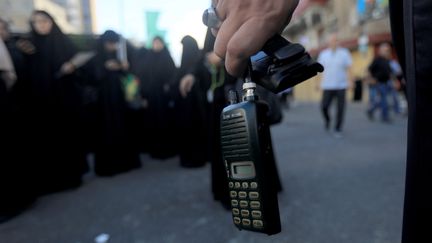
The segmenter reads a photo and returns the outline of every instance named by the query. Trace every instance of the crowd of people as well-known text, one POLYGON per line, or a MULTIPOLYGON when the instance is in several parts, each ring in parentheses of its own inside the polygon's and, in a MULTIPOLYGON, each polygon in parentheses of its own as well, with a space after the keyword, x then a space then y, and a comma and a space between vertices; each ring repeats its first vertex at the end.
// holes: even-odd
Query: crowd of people
POLYGON ((51 16, 46 11, 34 11, 30 18, 31 31, 28 35, 12 36, 7 21, 0 21, 2 59, 10 64, 1 66, 0 101, 2 140, 7 146, 0 154, 0 191, 2 198, 0 205, 0 220, 9 219, 33 203, 39 196, 59 191, 77 188, 82 184, 83 175, 89 172, 88 154, 94 154, 94 173, 98 176, 112 176, 141 167, 140 154, 147 153, 158 160, 179 156, 181 167, 192 168, 203 166, 211 161, 212 189, 214 199, 220 201, 225 208, 230 208, 226 174, 219 143, 220 113, 227 103, 226 91, 237 87, 237 79, 227 73, 222 60, 213 51, 215 37, 208 31, 203 50, 199 48, 197 41, 188 35, 181 40, 183 47, 181 66, 177 68, 162 38, 154 37, 151 48, 135 48, 114 31, 109 30, 99 36, 92 51, 80 52, 68 36, 64 34, 51 16))

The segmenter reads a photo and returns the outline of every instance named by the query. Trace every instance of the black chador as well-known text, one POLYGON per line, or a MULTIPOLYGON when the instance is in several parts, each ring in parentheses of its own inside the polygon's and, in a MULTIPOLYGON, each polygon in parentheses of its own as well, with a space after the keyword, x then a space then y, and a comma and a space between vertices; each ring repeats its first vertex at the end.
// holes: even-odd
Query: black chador
MULTIPOLYGON (((208 115, 209 104, 206 99, 206 90, 201 84, 200 80, 194 77, 195 81, 189 93, 185 97, 178 95, 177 117, 179 129, 179 137, 182 141, 179 141, 180 153, 180 164, 184 167, 197 167, 205 165, 208 158, 207 147, 208 115)), ((176 76, 176 81, 180 86, 180 81, 187 75, 192 75, 198 64, 201 59, 202 54, 195 39, 189 36, 185 36, 182 40, 183 50, 180 68, 176 76)))
POLYGON ((176 67, 172 58, 162 39, 159 36, 153 39, 153 47, 149 55, 151 61, 147 67, 142 67, 148 69, 148 80, 143 81, 147 83, 145 93, 143 98, 148 101, 148 110, 150 114, 150 127, 153 129, 147 134, 150 139, 149 150, 152 157, 161 159, 165 159, 176 155, 178 151, 176 140, 177 138, 177 130, 175 127, 175 104, 173 92, 175 92, 174 84, 174 76, 176 71, 176 67))
POLYGON ((75 47, 67 36, 63 33, 49 14, 43 11, 35 11, 32 15, 30 41, 35 49, 34 53, 28 56, 29 80, 28 86, 29 94, 26 100, 29 112, 26 122, 30 129, 28 136, 29 148, 29 158, 35 166, 34 172, 38 192, 42 194, 67 188, 80 186, 82 174, 87 170, 84 153, 80 148, 79 128, 77 119, 78 101, 78 92, 75 87, 76 77, 72 74, 65 75, 60 71, 65 63, 69 62, 76 53, 75 47), (49 33, 39 33, 33 22, 37 18, 53 23, 49 33))
POLYGON ((130 125, 130 111, 126 102, 122 80, 125 76, 127 71, 127 65, 118 60, 117 51, 117 44, 120 40, 120 36, 116 33, 112 31, 106 31, 98 40, 96 51, 96 55, 85 65, 81 68, 86 77, 87 85, 91 87, 97 95, 96 105, 94 111, 97 114, 92 118, 96 120, 90 123, 95 125, 90 131, 95 138, 93 139, 96 143, 95 150, 95 174, 102 176, 110 176, 136 168, 140 167, 139 155, 135 148, 131 142, 131 135, 134 131, 130 125))

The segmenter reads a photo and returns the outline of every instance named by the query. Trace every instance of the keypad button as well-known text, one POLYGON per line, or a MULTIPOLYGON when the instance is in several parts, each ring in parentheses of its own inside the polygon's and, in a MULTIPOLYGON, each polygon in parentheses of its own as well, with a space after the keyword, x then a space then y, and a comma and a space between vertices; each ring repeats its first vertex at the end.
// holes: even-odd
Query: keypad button
POLYGON ((237 197, 237 192, 235 191, 230 191, 230 196, 233 198, 237 197))
POLYGON ((261 220, 253 220, 253 227, 258 228, 262 228, 263 226, 263 221, 261 220))
POLYGON ((231 200, 231 204, 233 207, 237 207, 239 203, 237 200, 231 200))
POLYGON ((233 182, 229 182, 229 188, 233 188, 234 187, 234 183, 233 182))
POLYGON ((248 206, 248 202, 246 201, 242 201, 244 200, 240 201, 240 207, 243 208, 247 208, 248 206))
POLYGON ((258 219, 260 219, 262 216, 262 212, 261 211, 253 210, 251 213, 252 217, 258 219))
POLYGON ((242 219, 242 224, 245 226, 250 226, 251 225, 251 221, 248 219, 242 219))
POLYGON ((250 213, 248 210, 241 210, 241 216, 244 217, 249 217, 250 213))
POLYGON ((235 182, 235 188, 238 189, 242 186, 241 185, 240 182, 235 182))
POLYGON ((240 191, 238 194, 239 198, 246 198, 247 197, 247 193, 243 191, 240 191))
POLYGON ((258 183, 256 182, 251 182, 250 185, 251 189, 257 189, 258 187, 258 183))
POLYGON ((253 199, 258 199, 259 197, 259 193, 257 192, 250 192, 249 195, 250 198, 253 199))
POLYGON ((249 187, 249 183, 245 182, 243 182, 242 185, 242 189, 248 189, 249 187))
POLYGON ((234 217, 233 220, 234 218, 234 223, 238 225, 239 224, 241 223, 241 219, 238 217, 234 217))
POLYGON ((238 216, 240 213, 239 209, 235 208, 233 208, 232 211, 233 215, 234 215, 238 216))
MULTIPOLYGON (((250 203, 250 207, 253 209, 259 209, 261 206, 259 201, 251 201, 250 203)), ((240 204, 241 206, 241 201, 240 204)))

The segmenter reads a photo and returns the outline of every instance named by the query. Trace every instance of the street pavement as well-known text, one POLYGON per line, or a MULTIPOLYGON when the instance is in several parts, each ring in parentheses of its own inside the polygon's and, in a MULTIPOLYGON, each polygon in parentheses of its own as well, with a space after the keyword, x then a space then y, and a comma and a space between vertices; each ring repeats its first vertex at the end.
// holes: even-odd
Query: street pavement
POLYGON ((231 216, 219 203, 213 201, 210 191, 210 165, 197 169, 180 169, 178 157, 161 162, 143 155, 143 168, 108 179, 87 175, 84 185, 78 189, 46 196, 38 200, 30 209, 14 219, 0 226, 0 243, 91 243, 95 242, 120 243, 174 242, 221 243, 266 242, 297 243, 400 243, 401 236, 405 170, 406 138, 406 118, 396 117, 392 124, 385 124, 378 121, 370 122, 365 115, 365 105, 352 103, 348 107, 343 138, 337 138, 324 130, 318 104, 298 104, 284 114, 284 122, 272 128, 275 152, 284 190, 279 196, 282 233, 272 236, 237 230, 232 223, 231 216))

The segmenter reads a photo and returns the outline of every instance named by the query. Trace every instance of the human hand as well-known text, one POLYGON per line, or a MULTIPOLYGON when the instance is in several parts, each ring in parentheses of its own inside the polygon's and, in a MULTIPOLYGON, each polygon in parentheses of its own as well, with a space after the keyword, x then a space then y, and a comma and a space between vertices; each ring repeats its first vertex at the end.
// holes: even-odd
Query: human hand
POLYGON ((122 62, 121 66, 124 71, 127 71, 128 70, 130 66, 129 62, 125 61, 126 62, 122 62))
POLYGON ((181 79, 179 88, 181 96, 184 98, 187 97, 188 94, 191 90, 195 82, 195 79, 193 75, 192 74, 188 74, 181 79))
POLYGON ((19 50, 28 55, 31 55, 35 53, 36 51, 36 49, 34 45, 28 40, 25 40, 21 39, 17 41, 16 45, 19 50))
POLYGON ((222 22, 218 29, 212 29, 212 33, 216 35, 216 40, 214 48, 216 54, 225 59, 226 70, 232 75, 237 76, 241 76, 247 65, 247 59, 254 54, 258 52, 273 35, 280 33, 289 22, 296 7, 299 0, 212 0, 219 18, 222 22))
POLYGON ((121 69, 122 69, 122 67, 116 60, 112 59, 111 60, 107 60, 105 63, 105 68, 111 71, 117 71, 121 69))
POLYGON ((74 72, 75 71, 75 67, 71 62, 67 62, 63 64, 61 68, 61 73, 64 74, 70 74, 74 72))
POLYGON ((17 78, 15 73, 13 72, 3 72, 1 77, 4 81, 6 88, 8 91, 11 90, 15 83, 17 78))

